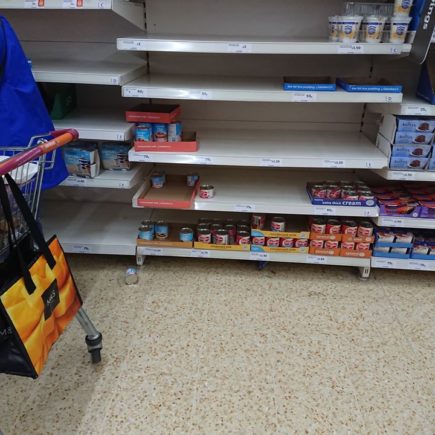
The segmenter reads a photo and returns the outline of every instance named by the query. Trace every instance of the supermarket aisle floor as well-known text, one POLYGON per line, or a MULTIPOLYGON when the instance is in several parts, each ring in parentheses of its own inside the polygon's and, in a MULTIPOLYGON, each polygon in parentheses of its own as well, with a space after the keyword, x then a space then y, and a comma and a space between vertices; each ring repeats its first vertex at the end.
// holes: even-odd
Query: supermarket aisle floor
POLYGON ((123 274, 130 261, 124 258, 75 256, 70 260, 83 293, 87 310, 105 336, 104 362, 98 367, 89 364, 80 329, 75 322, 54 349, 44 373, 38 381, 0 376, 0 428, 6 434, 178 434, 367 433, 434 434, 434 357, 435 283, 433 274, 377 271, 369 282, 360 282, 352 269, 302 265, 270 265, 260 273, 251 263, 161 258, 155 258, 140 272, 140 286, 123 285, 123 274))

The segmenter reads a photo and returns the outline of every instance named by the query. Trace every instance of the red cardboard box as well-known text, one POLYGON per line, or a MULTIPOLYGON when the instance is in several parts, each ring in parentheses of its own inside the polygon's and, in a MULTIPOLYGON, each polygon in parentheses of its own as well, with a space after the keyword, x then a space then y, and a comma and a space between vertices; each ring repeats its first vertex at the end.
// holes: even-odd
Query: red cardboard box
POLYGON ((155 104, 140 104, 126 111, 126 121, 129 122, 139 123, 143 122, 156 123, 165 123, 169 124, 177 120, 181 112, 181 109, 179 105, 155 104))

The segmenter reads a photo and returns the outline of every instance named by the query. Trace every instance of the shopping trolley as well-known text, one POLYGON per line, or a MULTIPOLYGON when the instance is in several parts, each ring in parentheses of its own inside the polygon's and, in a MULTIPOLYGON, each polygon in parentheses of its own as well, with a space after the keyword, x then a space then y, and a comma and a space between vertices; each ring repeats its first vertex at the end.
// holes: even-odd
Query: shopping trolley
MULTIPOLYGON (((43 135, 32 137, 27 147, 12 147, 0 148, 0 176, 9 173, 19 186, 33 214, 37 219, 44 171, 54 167, 56 149, 78 138, 77 130, 70 129, 56 131, 43 135)), ((85 341, 93 363, 101 362, 102 335, 95 327, 83 308, 77 312, 77 319, 86 334, 85 341)), ((29 234, 29 230, 21 213, 13 198, 10 198, 13 220, 17 236, 17 242, 21 241, 29 234)), ((3 228, 5 222, 3 212, 0 206, 0 266, 9 255, 10 249, 9 240, 7 234, 7 228, 3 228)))

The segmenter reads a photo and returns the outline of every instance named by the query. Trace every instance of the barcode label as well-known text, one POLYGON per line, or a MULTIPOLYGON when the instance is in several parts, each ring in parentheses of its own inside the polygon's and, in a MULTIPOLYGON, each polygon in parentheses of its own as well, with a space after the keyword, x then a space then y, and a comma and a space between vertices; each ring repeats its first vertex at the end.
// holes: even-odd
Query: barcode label
POLYGON ((245 43, 242 42, 238 43, 228 43, 227 47, 227 51, 230 53, 251 53, 252 51, 252 45, 248 43, 245 43))
POLYGON ((282 165, 282 161, 281 159, 263 158, 262 158, 260 162, 260 166, 269 167, 281 167, 282 165))
POLYGON ((295 102, 308 102, 308 103, 317 101, 317 93, 311 92, 294 92, 292 95, 292 101, 295 102))
POLYGON ((346 166, 346 161, 344 160, 333 160, 327 159, 329 160, 323 160, 322 165, 323 167, 328 168, 345 168, 346 166))
POLYGON ((337 213, 337 211, 335 207, 325 206, 314 206, 314 214, 317 215, 336 215, 337 213))
POLYGON ((307 263, 314 264, 327 264, 328 262, 328 257, 326 256, 320 256, 312 255, 308 255, 306 261, 307 263))
POLYGON ((269 261, 270 259, 270 254, 266 252, 251 252, 250 255, 250 260, 259 261, 269 261))
POLYGON ((364 46, 360 44, 343 44, 338 46, 337 51, 338 54, 364 54, 364 46))

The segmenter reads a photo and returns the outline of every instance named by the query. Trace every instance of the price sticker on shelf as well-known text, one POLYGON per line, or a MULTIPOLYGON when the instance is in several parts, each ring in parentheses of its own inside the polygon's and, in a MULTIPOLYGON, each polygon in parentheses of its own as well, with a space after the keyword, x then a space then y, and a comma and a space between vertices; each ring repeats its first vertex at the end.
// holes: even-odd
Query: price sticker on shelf
POLYGON ((77 0, 63 0, 62 7, 68 9, 76 9, 77 7, 77 0))
POLYGON ((266 252, 250 252, 250 260, 257 261, 269 261, 270 259, 270 253, 266 252))
POLYGON ((391 96, 385 95, 384 98, 384 102, 387 103, 392 103, 393 101, 393 97, 391 96))
POLYGON ((402 53, 402 46, 400 45, 396 45, 398 46, 394 46, 390 47, 390 54, 398 55, 402 53))
POLYGON ((141 255, 150 256, 160 256, 164 255, 164 253, 163 249, 159 248, 147 247, 138 247, 141 249, 138 249, 138 250, 141 255))
POLYGON ((208 250, 199 250, 193 249, 191 252, 191 257, 200 258, 210 258, 210 251, 208 250))
POLYGON ((208 90, 200 90, 202 91, 192 92, 191 94, 191 98, 195 98, 201 100, 211 100, 212 98, 212 91, 208 90))
POLYGON ((147 154, 145 154, 141 152, 136 152, 132 151, 130 155, 130 156, 129 160, 133 162, 151 162, 152 160, 151 156, 147 154))
POLYGON ((116 132, 116 140, 119 141, 124 141, 125 139, 125 137, 123 133, 118 132, 117 134, 116 132))
POLYGON ((199 156, 197 157, 196 158, 196 162, 197 164, 206 165, 212 165, 213 163, 213 158, 211 157, 199 156))
POLYGON ((119 78, 117 77, 110 77, 109 82, 111 83, 109 84, 118 85, 119 83, 119 78))
POLYGON ((382 217, 381 223, 385 226, 402 227, 406 226, 406 224, 405 220, 401 218, 391 217, 382 217))
POLYGON ((312 264, 328 264, 328 258, 329 257, 325 256, 307 255, 307 257, 306 262, 312 264))
POLYGON ((405 115, 412 115, 416 116, 421 115, 430 115, 430 114, 427 108, 423 106, 413 105, 405 105, 403 111, 405 115))
POLYGON ((314 206, 314 212, 312 212, 316 215, 324 215, 328 216, 333 215, 331 216, 337 215, 337 211, 335 207, 327 206, 314 206))
POLYGON ((408 269, 412 270, 423 271, 427 271, 431 270, 429 266, 428 262, 421 261, 417 260, 409 260, 408 267, 408 269))
POLYGON ((372 257, 371 264, 372 262, 372 267, 378 268, 393 269, 398 269, 400 268, 398 263, 395 259, 385 258, 376 257, 372 257))
POLYGON ((282 159, 266 158, 262 158, 260 161, 260 166, 267 167, 281 167, 282 165, 282 159))
POLYGON ((364 46, 360 44, 342 44, 338 46, 337 50, 337 54, 364 54, 364 46))
POLYGON ((62 185, 67 186, 84 186, 88 184, 88 182, 86 178, 83 178, 75 176, 69 176, 62 184, 62 185))
POLYGON ((24 3, 24 8, 28 9, 35 8, 44 8, 45 4, 45 1, 43 0, 25 0, 24 3))
POLYGON ((317 93, 313 92, 294 92, 292 95, 292 101, 295 102, 306 102, 308 103, 317 101, 317 93))
POLYGON ((237 204, 235 205, 234 206, 233 211, 238 212, 244 212, 248 213, 255 212, 255 205, 251 204, 237 204))
POLYGON ((227 51, 230 53, 251 53, 252 51, 252 45, 248 43, 238 42, 239 43, 236 42, 232 43, 228 43, 227 47, 227 51))
POLYGON ((329 159, 325 159, 327 160, 323 160, 322 165, 325 168, 345 168, 346 166, 346 162, 345 160, 335 159, 336 160, 329 159))
POLYGON ((379 212, 378 208, 376 207, 372 207, 374 208, 367 208, 362 210, 362 216, 365 217, 374 217, 378 216, 379 212))
POLYGON ((142 48, 142 41, 138 40, 128 40, 123 39, 118 42, 118 49, 121 50, 141 50, 142 48))
POLYGON ((67 248, 67 252, 74 253, 84 254, 88 254, 91 253, 91 250, 89 246, 88 245, 84 245, 78 244, 79 245, 74 245, 70 246, 67 248))
POLYGON ((414 172, 404 172, 398 171, 396 174, 396 178, 399 180, 404 181, 411 180, 415 180, 415 179, 416 176, 414 172))
POLYGON ((146 92, 144 89, 131 87, 124 87, 123 90, 123 96, 126 97, 146 97, 146 92))

